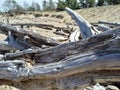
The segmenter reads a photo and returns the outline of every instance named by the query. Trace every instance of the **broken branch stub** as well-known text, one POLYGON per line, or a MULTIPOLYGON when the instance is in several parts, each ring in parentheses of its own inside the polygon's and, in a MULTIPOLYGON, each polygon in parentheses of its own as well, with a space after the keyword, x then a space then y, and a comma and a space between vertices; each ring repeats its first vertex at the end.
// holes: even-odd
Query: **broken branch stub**
POLYGON ((69 8, 66 7, 66 10, 68 13, 75 21, 78 25, 79 26, 82 38, 85 39, 94 35, 100 33, 96 28, 86 21, 83 17, 79 15, 75 12, 69 8))

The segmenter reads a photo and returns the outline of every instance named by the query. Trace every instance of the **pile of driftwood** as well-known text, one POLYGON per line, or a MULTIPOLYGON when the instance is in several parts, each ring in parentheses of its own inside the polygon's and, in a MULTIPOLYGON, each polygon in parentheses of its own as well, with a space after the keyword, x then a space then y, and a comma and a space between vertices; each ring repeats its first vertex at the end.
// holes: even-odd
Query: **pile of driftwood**
MULTIPOLYGON (((69 38, 71 42, 62 44, 59 42, 53 39, 46 37, 45 37, 34 32, 28 31, 21 29, 17 29, 9 25, 0 25, 0 32, 8 36, 8 38, 4 41, 0 42, 0 81, 1 79, 0 85, 5 84, 16 87, 22 90, 77 90, 83 90, 83 88, 94 82, 95 83, 97 82, 101 83, 112 82, 120 82, 120 31, 119 24, 117 24, 118 26, 113 28, 110 24, 107 26, 101 26, 104 31, 104 32, 98 31, 100 30, 96 29, 101 27, 97 24, 97 28, 92 25, 90 24, 83 18, 79 15, 67 7, 66 10, 72 17, 76 22, 80 28, 80 32, 78 31, 75 32, 71 34, 69 38), (77 42, 81 36, 82 40, 78 41, 77 42), (18 85, 22 85, 22 87, 20 86, 18 85)), ((102 23, 104 22, 100 22, 98 23, 102 23)))

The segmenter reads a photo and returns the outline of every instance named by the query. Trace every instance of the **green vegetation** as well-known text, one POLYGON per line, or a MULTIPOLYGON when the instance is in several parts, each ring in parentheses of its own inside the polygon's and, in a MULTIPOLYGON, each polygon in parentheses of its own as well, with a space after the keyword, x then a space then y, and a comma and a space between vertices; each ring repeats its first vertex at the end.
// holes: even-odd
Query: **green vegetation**
POLYGON ((49 0, 49 2, 48 2, 45 0, 43 2, 43 11, 51 11, 56 9, 55 4, 53 1, 54 0, 49 0))
MULTIPOLYGON (((120 0, 98 0, 98 3, 95 2, 95 0, 58 0, 58 2, 56 3, 52 1, 54 0, 44 0, 42 6, 42 10, 45 11, 50 11, 54 10, 61 11, 65 9, 65 7, 70 7, 68 8, 74 9, 87 8, 97 6, 109 5, 113 5, 120 4, 120 0)), ((19 5, 15 0, 5 0, 3 6, 5 12, 9 12, 12 13, 10 12, 17 14, 21 13, 25 11, 41 11, 41 9, 39 3, 40 2, 32 2, 30 6, 26 1, 25 3, 24 1, 23 6, 19 5)))

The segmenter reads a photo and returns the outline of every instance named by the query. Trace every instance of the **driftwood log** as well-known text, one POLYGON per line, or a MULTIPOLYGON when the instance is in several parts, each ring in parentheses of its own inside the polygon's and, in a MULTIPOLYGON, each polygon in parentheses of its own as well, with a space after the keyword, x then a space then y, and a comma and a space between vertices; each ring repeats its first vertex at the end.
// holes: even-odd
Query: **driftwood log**
POLYGON ((13 26, 21 26, 22 29, 24 26, 29 27, 34 26, 45 29, 49 30, 53 30, 51 29, 55 27, 53 25, 41 24, 29 23, 23 23, 19 24, 10 24, 13 26))
POLYGON ((28 85, 34 84, 37 88, 36 90, 54 90, 52 89, 61 90, 81 90, 88 85, 93 82, 105 82, 110 81, 109 78, 111 78, 111 82, 115 82, 117 80, 119 83, 120 81, 119 77, 120 73, 120 29, 116 29, 111 31, 96 35, 96 36, 91 37, 86 40, 59 45, 48 49, 42 50, 36 49, 38 50, 32 50, 27 52, 21 51, 17 53, 13 53, 5 54, 3 59, 8 60, 0 62, 0 69, 1 67, 0 74, 0 79, 3 80, 8 80, 8 82, 11 82, 13 86, 17 87, 15 83, 21 83, 23 87, 18 87, 18 88, 26 90, 33 90, 32 86, 26 88, 27 84, 28 85), (25 59, 24 55, 27 54, 28 56, 32 54, 35 59, 36 65, 31 67, 29 67, 26 63, 26 62, 21 59, 17 60, 16 56, 17 57, 19 56, 25 59))
POLYGON ((103 24, 101 24, 97 26, 98 28, 98 30, 100 30, 104 32, 105 31, 111 30, 113 29, 108 26, 103 24))
POLYGON ((2 26, 1 24, 0 28, 0 32, 1 30, 4 34, 8 35, 9 33, 8 34, 9 30, 13 35, 15 40, 16 39, 19 39, 19 41, 23 42, 27 39, 26 43, 31 44, 35 46, 39 46, 39 48, 42 44, 50 46, 54 46, 59 44, 59 42, 51 38, 49 38, 45 37, 33 32, 24 30, 23 29, 17 30, 19 29, 14 28, 11 26, 2 26))
POLYGON ((120 22, 116 23, 118 22, 108 22, 102 21, 98 21, 99 24, 106 24, 110 26, 119 26, 120 28, 120 22))
MULTIPOLYGON (((11 88, 7 90, 9 90, 16 88, 15 90, 82 90, 87 86, 93 83, 105 83, 109 82, 112 83, 116 82, 120 82, 120 28, 106 31, 103 33, 99 34, 97 33, 97 35, 93 34, 92 31, 96 32, 98 31, 86 21, 82 18, 80 17, 70 9, 66 8, 67 12, 71 15, 72 15, 75 20, 78 24, 80 28, 83 40, 75 42, 60 44, 56 41, 54 39, 50 39, 42 36, 33 32, 26 31, 21 29, 22 30, 19 30, 10 26, 6 26, 0 25, 0 31, 9 36, 8 38, 9 40, 8 45, 12 43, 12 42, 17 43, 16 41, 18 40, 22 42, 25 40, 25 41, 24 45, 26 43, 31 46, 30 47, 25 49, 25 50, 14 52, 9 51, 9 50, 13 50, 15 49, 10 46, 4 46, 8 48, 2 50, 8 50, 8 52, 9 53, 0 54, 0 86, 8 85, 7 86, 11 88), (33 48, 32 45, 37 46, 41 45, 42 44, 51 46, 55 46, 47 49, 33 48), (34 64, 30 63, 34 62, 34 64)), ((1 48, 1 51, 4 44, 2 42, 0 50, 1 48)))

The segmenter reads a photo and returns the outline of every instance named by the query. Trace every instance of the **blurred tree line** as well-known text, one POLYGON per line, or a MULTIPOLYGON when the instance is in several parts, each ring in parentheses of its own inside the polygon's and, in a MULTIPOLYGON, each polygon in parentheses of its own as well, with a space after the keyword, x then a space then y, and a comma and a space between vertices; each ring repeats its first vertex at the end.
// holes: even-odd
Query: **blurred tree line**
POLYGON ((53 2, 53 0, 43 0, 42 7, 41 9, 41 7, 39 3, 40 2, 34 2, 34 1, 30 4, 26 2, 23 2, 23 5, 18 4, 15 0, 5 0, 3 4, 4 11, 7 12, 11 12, 15 14, 17 14, 21 13, 25 11, 42 11, 40 10, 45 11, 49 11, 54 10, 61 11, 65 9, 65 7, 68 7, 72 9, 76 9, 85 8, 97 6, 109 5, 113 5, 120 4, 120 0, 98 0, 97 4, 95 1, 96 0, 58 0, 58 2, 53 2))
POLYGON ((98 0, 98 2, 95 1, 97 0, 58 0, 57 6, 57 10, 64 10, 66 6, 67 7, 70 7, 72 9, 76 9, 85 8, 97 6, 111 5, 115 5, 120 4, 120 0, 98 0))

